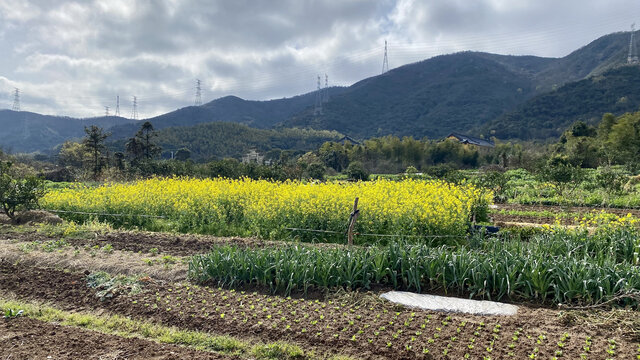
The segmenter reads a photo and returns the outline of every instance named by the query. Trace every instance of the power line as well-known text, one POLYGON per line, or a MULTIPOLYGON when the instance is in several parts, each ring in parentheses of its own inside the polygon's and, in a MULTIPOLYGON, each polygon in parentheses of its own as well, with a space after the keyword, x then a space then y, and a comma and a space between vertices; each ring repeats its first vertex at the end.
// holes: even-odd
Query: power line
POLYGON ((15 88, 14 95, 14 99, 12 109, 14 111, 20 111, 20 90, 17 88, 15 88))

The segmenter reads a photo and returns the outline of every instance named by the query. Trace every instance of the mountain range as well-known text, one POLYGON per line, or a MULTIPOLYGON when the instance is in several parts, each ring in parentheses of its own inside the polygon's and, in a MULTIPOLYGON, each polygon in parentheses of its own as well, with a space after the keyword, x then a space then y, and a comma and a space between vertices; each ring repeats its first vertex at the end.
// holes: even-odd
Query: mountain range
MULTIPOLYGON (((252 128, 283 131, 288 128, 303 128, 334 131, 358 139, 387 135, 440 138, 452 131, 501 139, 543 140, 556 137, 574 121, 581 120, 594 123, 606 112, 618 114, 640 108, 640 88, 632 86, 640 77, 640 66, 626 66, 629 32, 620 32, 604 36, 562 58, 500 55, 476 52, 464 52, 439 56, 393 69, 381 75, 365 79, 347 87, 334 87, 327 89, 321 113, 316 110, 316 92, 288 98, 265 101, 244 100, 234 96, 223 97, 200 106, 190 106, 148 119, 162 133, 173 132, 183 137, 164 136, 185 147, 204 142, 202 138, 212 130, 204 131, 201 125, 216 122, 238 123, 252 128)), ((47 151, 65 140, 82 137, 84 126, 94 124, 108 129, 115 140, 130 137, 139 128, 139 122, 119 117, 101 117, 89 119, 77 119, 3 110, 0 114, 0 147, 16 152, 47 151)), ((201 156, 216 156, 220 154, 207 154, 205 150, 201 156)))

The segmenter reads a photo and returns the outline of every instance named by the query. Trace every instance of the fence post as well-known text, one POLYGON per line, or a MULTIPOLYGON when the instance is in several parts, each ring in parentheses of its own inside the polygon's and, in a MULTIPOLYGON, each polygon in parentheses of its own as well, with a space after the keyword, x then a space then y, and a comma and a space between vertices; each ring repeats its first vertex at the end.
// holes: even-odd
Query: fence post
POLYGON ((353 230, 359 214, 358 206, 358 202, 359 198, 357 197, 356 197, 354 202, 353 211, 350 216, 350 221, 348 229, 348 245, 353 245, 353 230))

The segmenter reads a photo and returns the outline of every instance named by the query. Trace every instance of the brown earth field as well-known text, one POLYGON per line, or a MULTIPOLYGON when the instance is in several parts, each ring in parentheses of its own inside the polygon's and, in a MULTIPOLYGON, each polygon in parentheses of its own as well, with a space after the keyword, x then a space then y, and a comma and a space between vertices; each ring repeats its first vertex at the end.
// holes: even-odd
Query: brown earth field
MULTIPOLYGON (((254 247, 277 246, 283 245, 283 241, 268 241, 256 238, 222 237, 203 235, 117 230, 111 230, 107 232, 103 231, 90 232, 86 231, 73 235, 64 237, 65 241, 74 247, 101 247, 109 244, 115 250, 144 253, 168 254, 174 256, 189 256, 208 252, 213 245, 228 245, 240 247, 254 247)), ((61 234, 50 234, 38 226, 14 226, 0 223, 0 240, 7 240, 17 242, 22 242, 60 240, 61 234)), ((333 248, 344 246, 339 244, 323 243, 317 243, 313 246, 333 248)))
MULTIPOLYGON (((281 244, 277 242, 272 242, 251 238, 219 237, 200 235, 145 232, 141 231, 127 231, 115 230, 104 233, 100 232, 78 234, 78 236, 66 236, 64 240, 74 247, 91 247, 96 246, 100 247, 109 244, 116 250, 146 253, 154 252, 179 256, 188 256, 208 252, 213 245, 222 244, 245 247, 257 247, 281 244)), ((17 242, 59 240, 60 236, 56 234, 48 234, 37 227, 22 227, 17 232, 15 226, 0 225, 0 240, 12 240, 17 242)))
POLYGON ((236 357, 218 355, 211 353, 192 350, 184 347, 162 344, 136 338, 127 338, 99 333, 94 331, 44 322, 24 317, 9 320, 0 320, 0 359, 12 360, 25 359, 100 359, 105 360, 128 359, 196 359, 200 360, 209 359, 232 359, 236 357))
POLYGON ((64 310, 77 311, 106 312, 180 328, 264 342, 284 340, 294 343, 319 355, 341 354, 363 359, 501 359, 550 358, 580 359, 583 353, 589 359, 633 359, 638 355, 638 314, 632 311, 571 311, 521 306, 517 315, 509 317, 488 317, 441 313, 402 308, 383 301, 374 292, 333 294, 322 300, 284 297, 240 290, 213 288, 186 283, 147 281, 141 293, 113 292, 113 297, 101 299, 96 296, 96 290, 87 286, 87 273, 0 260, 0 293, 11 293, 22 299, 46 302, 64 310), (615 320, 597 322, 590 318, 615 320))

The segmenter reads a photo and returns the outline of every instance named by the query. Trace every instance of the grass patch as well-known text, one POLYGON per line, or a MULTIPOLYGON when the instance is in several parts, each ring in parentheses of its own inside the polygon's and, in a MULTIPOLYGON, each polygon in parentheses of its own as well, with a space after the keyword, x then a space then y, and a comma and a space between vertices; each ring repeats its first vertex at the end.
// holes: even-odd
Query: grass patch
MULTIPOLYGON (((80 327, 106 334, 115 335, 128 338, 136 337, 161 343, 185 346, 202 351, 207 351, 230 355, 238 355, 246 358, 269 359, 316 359, 312 352, 307 352, 298 346, 283 342, 279 342, 267 344, 256 343, 227 336, 215 335, 204 332, 185 330, 174 327, 168 327, 145 321, 136 320, 118 315, 97 315, 82 313, 74 313, 61 310, 35 302, 28 302, 0 297, 0 311, 3 312, 8 309, 12 311, 22 311, 22 315, 39 321, 58 323, 62 325, 80 327)), ((349 357, 339 356, 330 359, 338 359, 349 360, 349 357)))

